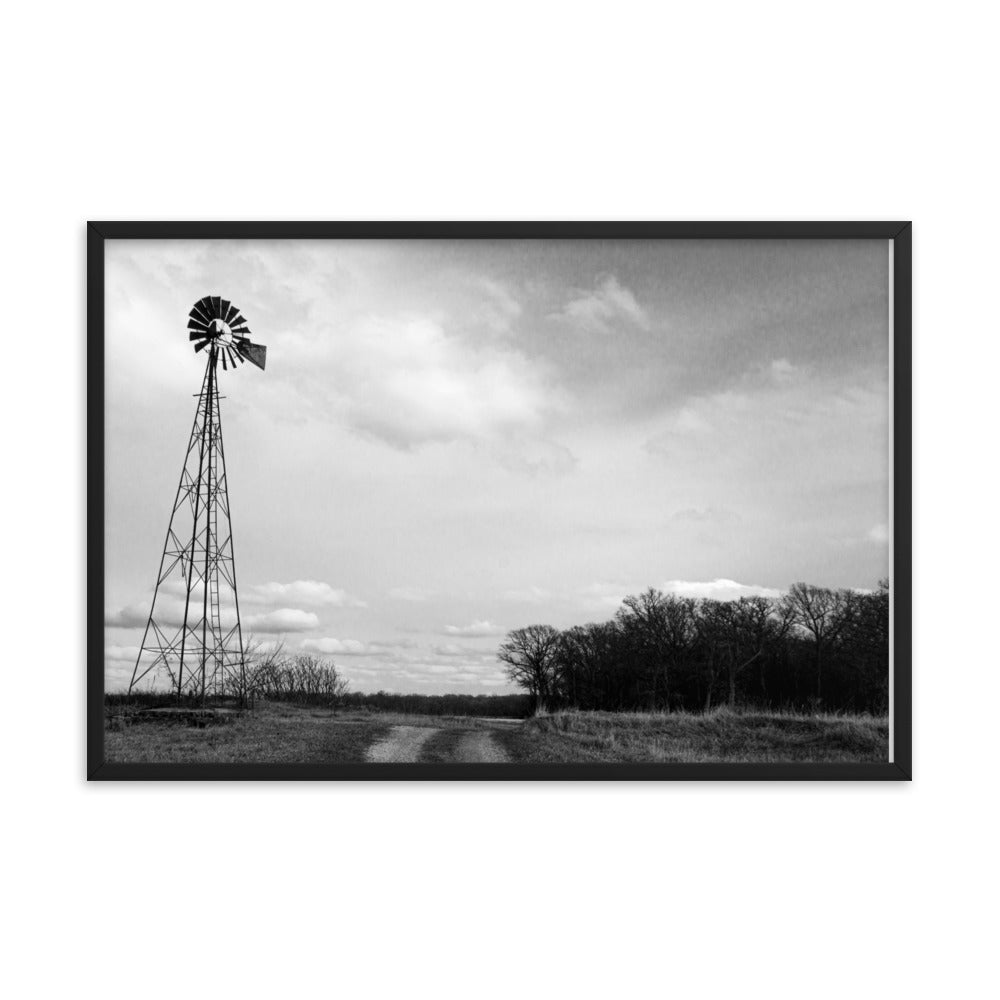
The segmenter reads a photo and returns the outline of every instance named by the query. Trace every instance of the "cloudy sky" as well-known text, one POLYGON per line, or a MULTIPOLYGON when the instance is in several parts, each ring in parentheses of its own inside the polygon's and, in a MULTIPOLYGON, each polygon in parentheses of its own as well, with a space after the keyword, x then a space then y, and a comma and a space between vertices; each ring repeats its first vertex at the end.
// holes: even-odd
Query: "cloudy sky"
POLYGON ((186 338, 187 310, 205 294, 220 294, 238 305, 268 352, 266 373, 248 365, 220 376, 229 486, 245 634, 331 657, 358 690, 508 691, 494 653, 506 630, 539 621, 560 627, 611 617, 624 595, 650 585, 695 596, 775 595, 797 579, 837 587, 870 587, 888 572, 888 251, 885 242, 553 241, 108 241, 106 253, 106 665, 108 689, 128 686, 204 370, 186 338))

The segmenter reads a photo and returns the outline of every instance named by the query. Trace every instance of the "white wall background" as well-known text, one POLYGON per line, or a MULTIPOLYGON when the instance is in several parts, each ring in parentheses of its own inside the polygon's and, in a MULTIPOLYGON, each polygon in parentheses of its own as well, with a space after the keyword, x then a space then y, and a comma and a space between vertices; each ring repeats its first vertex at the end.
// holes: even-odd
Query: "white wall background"
POLYGON ((217 4, 24 4, 6 12, 0 72, 3 88, 5 534, 3 588, 9 671, 31 679, 4 692, 4 976, 11 996, 567 996, 788 997, 983 996, 988 990, 996 895, 996 651, 990 640, 996 566, 997 200, 995 14, 986 4, 843 3, 563 4, 217 4), (326 786, 87 786, 83 780, 84 219, 90 218, 915 219, 916 781, 910 785, 326 786), (200 838, 229 848, 201 879, 187 852, 200 838))

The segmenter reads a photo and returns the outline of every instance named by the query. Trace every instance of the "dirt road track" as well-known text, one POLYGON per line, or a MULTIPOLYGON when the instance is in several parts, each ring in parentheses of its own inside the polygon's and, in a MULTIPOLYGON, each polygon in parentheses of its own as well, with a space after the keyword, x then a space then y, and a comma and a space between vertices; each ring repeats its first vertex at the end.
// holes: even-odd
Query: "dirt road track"
MULTIPOLYGON (((386 737, 372 745, 367 752, 368 761, 376 763, 411 763, 419 760, 422 747, 429 738, 441 730, 432 727, 394 726, 386 737)), ((461 763, 505 763, 510 759, 505 751, 497 744, 489 730, 472 730, 463 734, 454 751, 454 761, 461 763)))
POLYGON ((372 745, 367 752, 368 761, 378 763, 408 763, 417 761, 422 745, 438 730, 428 727, 396 726, 391 729, 388 736, 372 745))
POLYGON ((492 733, 487 730, 479 730, 466 733, 459 743, 455 753, 456 762, 483 763, 505 763, 509 761, 508 755, 495 741, 492 733))

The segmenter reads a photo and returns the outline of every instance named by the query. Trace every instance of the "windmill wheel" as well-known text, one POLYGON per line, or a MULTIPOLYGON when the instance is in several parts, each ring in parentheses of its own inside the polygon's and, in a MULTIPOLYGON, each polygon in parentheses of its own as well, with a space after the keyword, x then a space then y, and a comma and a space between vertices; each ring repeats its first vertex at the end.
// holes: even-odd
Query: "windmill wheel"
POLYGON ((195 353, 211 345, 211 358, 221 358, 224 370, 247 360, 264 370, 266 357, 266 346, 251 343, 249 339, 250 331, 246 320, 234 304, 218 296, 207 296, 196 302, 189 314, 189 340, 193 342, 195 353))

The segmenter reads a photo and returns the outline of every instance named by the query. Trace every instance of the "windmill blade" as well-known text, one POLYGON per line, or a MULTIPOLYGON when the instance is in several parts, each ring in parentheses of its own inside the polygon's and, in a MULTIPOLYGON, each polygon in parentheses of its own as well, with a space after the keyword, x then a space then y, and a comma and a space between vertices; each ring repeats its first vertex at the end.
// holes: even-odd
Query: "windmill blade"
POLYGON ((234 352, 232 348, 227 346, 225 351, 228 353, 231 367, 235 370, 236 368, 236 358, 238 355, 234 352))
POLYGON ((226 362, 226 352, 221 350, 220 354, 224 371, 229 369, 226 362))
POLYGON ((221 299, 220 305, 220 309, 219 318, 225 321, 226 316, 230 308, 231 303, 227 300, 221 299))
POLYGON ((221 318, 221 297, 217 296, 211 296, 212 318, 221 318))
POLYGON ((199 352, 207 346, 209 342, 207 339, 193 346, 196 353, 199 352))
POLYGON ((209 340, 214 339, 218 335, 212 333, 209 331, 205 331, 191 330, 189 333, 189 340, 192 341, 203 339, 209 340))
POLYGON ((200 319, 207 324, 212 320, 204 304, 205 300, 199 300, 194 306, 189 313, 190 318, 200 319))
POLYGON ((234 319, 239 313, 238 308, 234 305, 230 304, 227 314, 225 318, 225 322, 232 327, 234 325, 234 319))
POLYGON ((209 328, 209 324, 199 319, 190 318, 187 325, 189 330, 198 330, 207 332, 209 328))
POLYGON ((242 354, 252 363, 264 371, 266 360, 266 346, 245 342, 240 342, 240 347, 242 354))
POLYGON ((246 323, 246 319, 242 316, 237 308, 234 306, 232 310, 235 315, 233 319, 227 321, 228 325, 233 329, 246 323))

